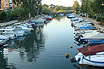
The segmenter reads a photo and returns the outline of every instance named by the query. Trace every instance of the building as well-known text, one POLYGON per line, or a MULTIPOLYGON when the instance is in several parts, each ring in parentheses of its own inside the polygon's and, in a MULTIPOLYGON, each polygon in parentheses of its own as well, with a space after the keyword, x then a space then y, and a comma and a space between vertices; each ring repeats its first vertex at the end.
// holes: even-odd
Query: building
POLYGON ((6 11, 7 9, 8 8, 9 8, 13 11, 16 7, 20 6, 24 3, 20 1, 22 0, 0 0, 0 11, 6 11))
POLYGON ((0 12, 4 10, 3 4, 3 0, 0 0, 0 12))

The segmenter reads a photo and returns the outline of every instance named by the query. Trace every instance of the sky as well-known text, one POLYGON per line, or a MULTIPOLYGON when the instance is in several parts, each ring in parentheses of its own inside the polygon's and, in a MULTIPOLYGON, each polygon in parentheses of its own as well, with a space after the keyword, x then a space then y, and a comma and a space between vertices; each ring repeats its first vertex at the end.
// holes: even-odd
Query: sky
MULTIPOLYGON (((74 2, 75 1, 77 0, 42 0, 42 4, 45 4, 50 5, 51 4, 58 5, 62 6, 60 5, 65 6, 72 6, 74 2)), ((78 0, 79 4, 81 4, 80 0, 78 0)))

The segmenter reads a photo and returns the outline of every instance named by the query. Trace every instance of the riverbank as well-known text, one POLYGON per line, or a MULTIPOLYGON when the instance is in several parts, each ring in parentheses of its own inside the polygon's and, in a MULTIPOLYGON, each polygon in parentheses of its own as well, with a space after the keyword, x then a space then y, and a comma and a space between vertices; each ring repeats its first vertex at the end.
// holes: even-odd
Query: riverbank
MULTIPOLYGON (((0 23, 0 27, 4 27, 9 25, 13 25, 15 23, 21 22, 17 20, 12 20, 12 21, 0 23)), ((29 20, 35 20, 44 16, 46 15, 38 15, 36 16, 33 18, 34 17, 24 20, 20 21, 22 22, 29 22, 29 20)))
POLYGON ((97 29, 104 33, 104 26, 103 26, 99 24, 101 22, 94 20, 96 19, 85 17, 83 17, 79 15, 75 14, 75 16, 82 18, 86 20, 92 21, 94 23, 94 27, 96 27, 96 29, 97 29))

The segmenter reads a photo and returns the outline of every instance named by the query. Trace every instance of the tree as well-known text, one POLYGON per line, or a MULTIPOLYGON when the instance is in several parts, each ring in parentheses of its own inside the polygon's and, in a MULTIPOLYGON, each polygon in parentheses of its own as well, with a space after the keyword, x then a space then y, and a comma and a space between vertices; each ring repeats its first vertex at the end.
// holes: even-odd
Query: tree
POLYGON ((20 7, 16 7, 14 10, 15 15, 20 18, 24 18, 24 17, 28 16, 28 12, 29 14, 28 10, 20 7))
POLYGON ((46 14, 51 15, 52 13, 52 12, 49 8, 43 7, 42 10, 42 14, 46 14))
POLYGON ((78 0, 74 1, 74 3, 72 7, 72 9, 76 11, 77 13, 79 11, 80 7, 78 1, 76 1, 78 0))
POLYGON ((57 6, 55 9, 57 11, 62 10, 64 9, 60 6, 57 6))
POLYGON ((6 13, 7 17, 6 18, 7 21, 10 21, 12 18, 12 12, 10 8, 7 8, 6 13))
POLYGON ((39 14, 43 11, 41 10, 42 8, 41 0, 21 0, 23 3, 22 7, 25 9, 27 9, 31 15, 32 16, 34 16, 39 14))

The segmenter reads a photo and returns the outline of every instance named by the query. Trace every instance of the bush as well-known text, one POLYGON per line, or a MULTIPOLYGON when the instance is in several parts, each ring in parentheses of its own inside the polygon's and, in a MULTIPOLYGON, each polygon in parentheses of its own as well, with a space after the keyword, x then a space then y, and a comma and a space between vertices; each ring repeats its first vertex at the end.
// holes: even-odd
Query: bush
POLYGON ((96 19, 96 16, 92 16, 92 18, 96 19))
POLYGON ((96 21, 101 21, 101 17, 98 17, 96 21))
POLYGON ((104 17, 99 17, 98 16, 97 21, 104 22, 104 17))
POLYGON ((90 18, 92 18, 92 15, 90 14, 87 16, 90 18))
POLYGON ((3 10, 0 14, 0 21, 2 22, 6 20, 6 16, 7 16, 5 12, 3 10))

